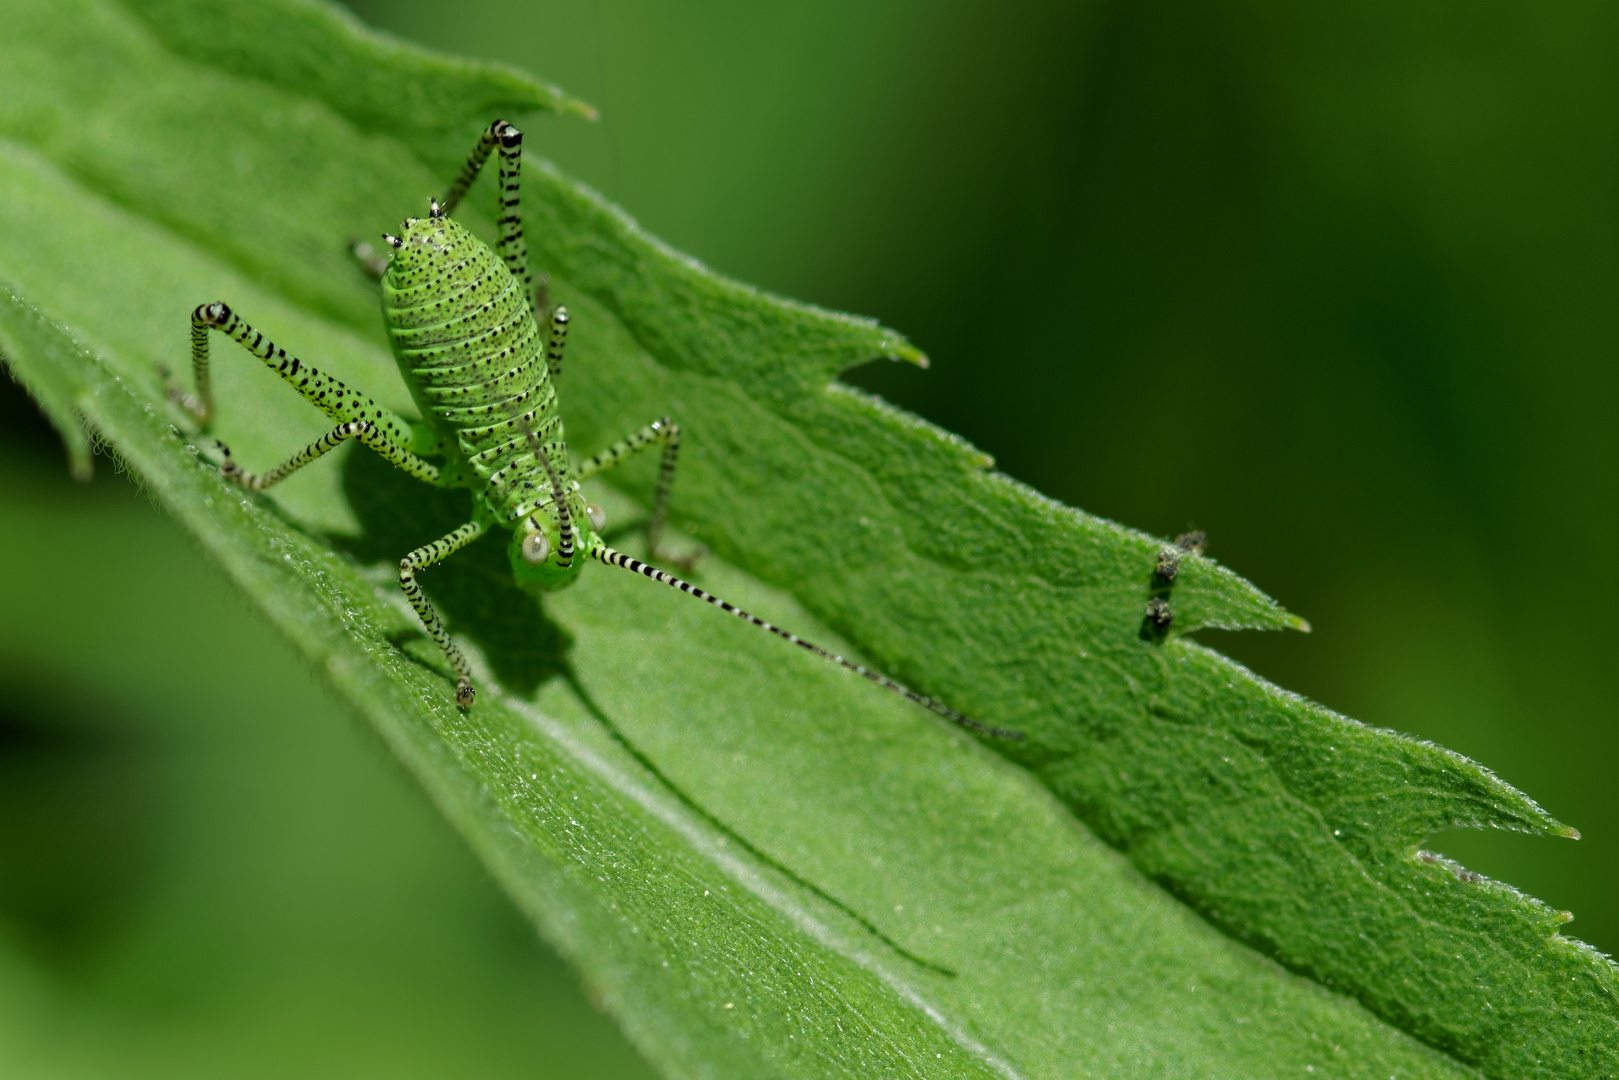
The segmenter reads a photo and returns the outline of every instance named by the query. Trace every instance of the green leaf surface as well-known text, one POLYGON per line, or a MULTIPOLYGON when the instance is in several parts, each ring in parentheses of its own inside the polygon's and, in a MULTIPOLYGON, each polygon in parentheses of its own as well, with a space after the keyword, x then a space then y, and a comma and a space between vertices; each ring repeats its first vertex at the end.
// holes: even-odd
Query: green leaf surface
MULTIPOLYGON (((88 462, 84 424, 106 440, 381 733, 544 931, 578 966, 649 1059, 672 1075, 1379 1076, 1615 1076, 1619 1033, 1614 965, 1558 931, 1558 912, 1417 849, 1427 835, 1456 825, 1567 832, 1485 769, 1443 749, 1367 728, 1275 688, 1184 636, 1203 627, 1285 629, 1299 620, 1210 560, 1187 555, 1173 584, 1155 576, 1159 541, 1056 504, 996 473, 972 446, 834 382, 837 373, 871 358, 921 359, 902 338, 872 323, 776 299, 721 279, 644 235, 620 213, 535 160, 547 129, 534 110, 589 111, 527 76, 383 42, 321 4, 265 0, 224 8, 180 0, 13 0, 0 63, 0 350, 88 462), (470 714, 455 711, 441 660, 390 586, 398 555, 465 520, 466 496, 417 486, 364 453, 340 453, 259 500, 227 485, 175 435, 157 368, 187 369, 187 312, 221 298, 299 355, 402 410, 409 402, 382 337, 376 296, 343 247, 421 211, 496 112, 525 120, 531 153, 523 196, 531 254, 575 315, 562 399, 572 446, 586 453, 665 413, 689 432, 674 512, 712 552, 695 575, 704 587, 830 645, 846 642, 902 679, 989 723, 1025 730, 1028 742, 977 744, 909 706, 681 596, 599 566, 542 606, 512 588, 499 538, 478 544, 423 579, 457 635, 474 646, 486 690, 470 714), (1144 632, 1145 603, 1157 594, 1175 611, 1168 636, 1144 632)), ((220 349, 218 432, 250 467, 271 463, 325 430, 325 421, 243 352, 220 349)), ((646 461, 596 492, 618 522, 632 522, 653 478, 646 461)), ((462 216, 488 235, 488 182, 462 216)))

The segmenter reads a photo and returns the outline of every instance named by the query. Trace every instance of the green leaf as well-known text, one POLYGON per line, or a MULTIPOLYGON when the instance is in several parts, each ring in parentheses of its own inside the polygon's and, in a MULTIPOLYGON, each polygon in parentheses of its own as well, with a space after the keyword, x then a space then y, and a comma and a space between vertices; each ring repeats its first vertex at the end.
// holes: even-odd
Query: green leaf
MULTIPOLYGON (((0 56, 0 351, 86 456, 82 423, 106 440, 381 733, 550 939, 571 956, 648 1058, 672 1075, 1255 1075, 1589 1077, 1619 1069, 1614 965, 1556 930, 1563 918, 1538 902, 1417 850, 1426 835, 1456 825, 1568 833, 1525 797, 1459 755, 1350 722, 1272 686, 1184 637, 1202 627, 1286 628, 1299 622, 1214 562, 1188 554, 1172 584, 1156 574, 1158 541, 1048 501, 1002 476, 971 446, 832 381, 871 357, 922 358, 892 331, 730 284, 645 236, 617 210, 530 158, 523 197, 531 253, 575 314, 562 396, 572 446, 587 452, 666 412, 689 432, 674 509, 714 554, 695 575, 706 588, 830 645, 842 638, 898 677, 990 723, 1026 730, 1028 742, 976 744, 917 710, 664 588, 599 567, 542 606, 512 588, 499 541, 481 542, 423 579, 457 635, 477 648, 486 690, 470 714, 454 710, 441 659, 397 597, 389 564, 465 519, 465 495, 425 490, 360 452, 311 468, 261 500, 226 485, 175 436, 157 365, 186 369, 189 308, 222 298, 293 351, 401 409, 409 402, 382 338, 375 291, 348 261, 343 241, 389 229, 439 191, 492 115, 587 109, 523 75, 383 42, 322 5, 284 0, 214 7, 185 0, 16 0, 0 56), (1156 594, 1175 612, 1170 634, 1150 633, 1143 611, 1156 594)), ((244 352, 218 352, 219 433, 250 467, 277 460, 324 430, 324 421, 244 352)), ((651 487, 648 461, 599 496, 621 522, 651 487)), ((526 121, 531 151, 544 146, 545 120, 526 121)), ((476 199, 463 217, 489 235, 476 199)))

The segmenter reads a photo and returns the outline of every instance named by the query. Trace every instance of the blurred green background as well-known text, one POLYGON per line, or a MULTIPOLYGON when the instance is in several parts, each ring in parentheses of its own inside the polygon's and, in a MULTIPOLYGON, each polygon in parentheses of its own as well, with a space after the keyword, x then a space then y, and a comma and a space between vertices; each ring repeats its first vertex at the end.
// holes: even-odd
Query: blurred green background
MULTIPOLYGON (((445 50, 514 62, 598 105, 602 122, 535 121, 526 144, 621 204, 656 234, 723 272, 785 294, 881 318, 931 354, 931 371, 872 364, 849 377, 986 448, 1006 472, 1065 502, 1161 535, 1205 528, 1213 554, 1313 622, 1313 635, 1202 634, 1267 677, 1361 720, 1432 739, 1484 762, 1586 835, 1578 844, 1455 831, 1428 845, 1576 914, 1570 934, 1619 952, 1619 801, 1614 798, 1615 597, 1619 254, 1619 9, 1596 3, 1371 2, 1339 6, 1242 3, 713 3, 355 0, 370 24, 445 50)), ((0 465, 0 680, 0 1071, 8 1075, 634 1075, 645 1070, 395 766, 171 525, 112 476, 75 488, 30 409, 7 386, 0 465)))

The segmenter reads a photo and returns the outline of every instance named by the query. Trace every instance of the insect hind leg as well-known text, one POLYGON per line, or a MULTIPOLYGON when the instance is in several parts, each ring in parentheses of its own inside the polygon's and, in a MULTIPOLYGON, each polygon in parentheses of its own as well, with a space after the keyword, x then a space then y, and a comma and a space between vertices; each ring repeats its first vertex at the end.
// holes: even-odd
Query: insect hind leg
POLYGON ((520 210, 522 131, 498 118, 485 130, 454 181, 439 204, 440 213, 450 214, 463 198, 481 171, 491 152, 499 151, 499 236, 497 250, 509 270, 522 284, 537 314, 543 313, 542 301, 536 292, 527 255, 520 210))
POLYGON ((504 121, 497 119, 485 130, 455 179, 439 203, 444 214, 451 214, 475 181, 493 149, 500 142, 500 130, 508 126, 504 121))

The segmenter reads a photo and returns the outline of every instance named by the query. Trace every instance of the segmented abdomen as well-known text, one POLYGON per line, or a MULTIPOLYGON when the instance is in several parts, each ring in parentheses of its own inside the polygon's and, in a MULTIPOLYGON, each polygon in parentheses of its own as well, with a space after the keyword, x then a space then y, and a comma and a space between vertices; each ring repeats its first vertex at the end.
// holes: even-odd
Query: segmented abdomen
POLYGON ((537 324, 522 287, 490 248, 446 217, 438 231, 396 252, 384 281, 383 308, 395 355, 421 406, 436 416, 441 432, 452 433, 478 475, 488 483, 489 503, 502 510, 508 524, 551 500, 548 484, 533 456, 531 434, 543 443, 560 475, 565 475, 564 434, 537 324))

